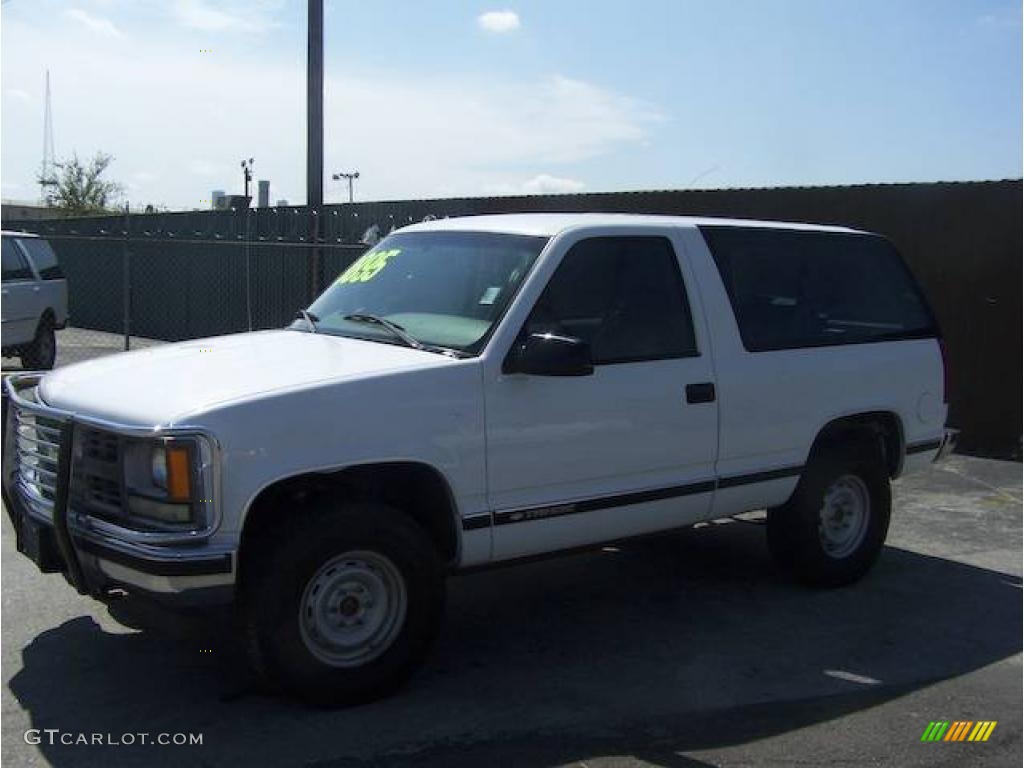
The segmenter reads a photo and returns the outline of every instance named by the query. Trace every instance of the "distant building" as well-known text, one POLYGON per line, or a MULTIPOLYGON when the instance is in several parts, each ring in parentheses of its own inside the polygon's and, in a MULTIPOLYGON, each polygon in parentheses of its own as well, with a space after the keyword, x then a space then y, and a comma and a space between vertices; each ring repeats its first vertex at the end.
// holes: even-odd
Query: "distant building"
POLYGON ((226 196, 224 190, 216 189, 211 192, 211 209, 218 209, 223 207, 222 199, 226 196))
POLYGON ((262 208, 269 207, 269 199, 270 184, 269 180, 258 180, 258 207, 262 208))
POLYGON ((289 201, 286 199, 280 199, 276 201, 276 206, 280 207, 284 207, 289 205, 289 201))
POLYGON ((222 195, 217 201, 216 209, 221 210, 247 210, 250 206, 251 200, 251 196, 239 195, 222 195))

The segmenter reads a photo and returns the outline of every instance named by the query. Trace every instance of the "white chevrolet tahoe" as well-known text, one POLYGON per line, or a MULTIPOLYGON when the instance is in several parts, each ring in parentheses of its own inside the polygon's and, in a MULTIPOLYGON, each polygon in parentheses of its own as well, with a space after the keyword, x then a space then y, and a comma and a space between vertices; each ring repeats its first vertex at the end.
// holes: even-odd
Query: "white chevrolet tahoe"
POLYGON ((452 219, 413 225, 390 235, 354 263, 289 328, 187 342, 98 359, 40 375, 11 376, 5 386, 4 500, 17 531, 18 547, 45 572, 61 571, 79 591, 101 598, 123 590, 184 604, 233 605, 256 666, 276 685, 318 705, 365 701, 395 689, 421 662, 441 621, 446 573, 663 531, 766 508, 768 544, 781 565, 812 586, 843 586, 861 577, 879 556, 890 523, 890 480, 946 455, 956 433, 946 429, 944 349, 932 314, 896 250, 880 236, 834 227, 654 216, 541 214, 452 219))
POLYGON ((2 231, 2 352, 3 356, 20 356, 24 368, 33 370, 50 369, 54 365, 56 354, 55 330, 65 327, 67 320, 67 287, 65 278, 54 251, 46 240, 30 233, 2 231))

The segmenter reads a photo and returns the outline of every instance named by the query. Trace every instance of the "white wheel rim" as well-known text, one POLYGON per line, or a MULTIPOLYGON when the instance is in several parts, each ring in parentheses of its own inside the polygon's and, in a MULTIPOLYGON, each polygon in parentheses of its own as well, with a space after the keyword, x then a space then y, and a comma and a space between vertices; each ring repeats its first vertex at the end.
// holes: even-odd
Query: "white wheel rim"
POLYGON ((839 478, 826 489, 819 515, 819 537, 825 553, 832 558, 841 559, 848 556, 858 548, 863 541, 866 534, 870 515, 870 495, 866 485, 861 478, 854 475, 844 475, 839 478))
POLYGON ((307 584, 299 606, 299 626, 302 639, 308 650, 323 663, 336 667, 356 667, 364 665, 383 654, 396 638, 404 622, 407 609, 407 599, 405 583, 397 567, 386 556, 370 551, 351 551, 333 558, 320 567, 307 584))

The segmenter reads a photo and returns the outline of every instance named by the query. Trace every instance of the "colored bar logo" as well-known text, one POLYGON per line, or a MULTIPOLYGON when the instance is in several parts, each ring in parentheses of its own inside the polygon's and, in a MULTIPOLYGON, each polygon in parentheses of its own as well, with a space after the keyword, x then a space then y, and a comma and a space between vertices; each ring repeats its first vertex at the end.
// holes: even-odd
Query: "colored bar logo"
POLYGON ((944 741, 949 742, 983 742, 988 740, 997 725, 997 721, 931 721, 925 729, 920 740, 924 742, 944 741))

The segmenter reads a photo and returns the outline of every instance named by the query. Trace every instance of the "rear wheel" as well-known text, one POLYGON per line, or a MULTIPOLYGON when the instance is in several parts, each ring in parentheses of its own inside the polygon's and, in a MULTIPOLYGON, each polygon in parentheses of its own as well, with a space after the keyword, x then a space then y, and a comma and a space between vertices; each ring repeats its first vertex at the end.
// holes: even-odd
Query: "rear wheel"
POLYGON ((40 321, 33 339, 29 344, 22 348, 20 356, 23 368, 33 370, 51 370, 55 362, 56 352, 56 342, 53 324, 49 316, 45 315, 40 321))
POLYGON ((807 584, 820 587, 834 587, 849 584, 861 578, 877 560, 886 537, 891 513, 891 494, 887 472, 880 455, 866 444, 840 448, 825 448, 809 463, 792 498, 782 506, 768 511, 768 543, 775 560, 807 584))
POLYGON ((247 638, 254 663, 271 684, 318 706, 339 706, 360 703, 388 695, 412 675, 424 657, 437 633, 444 604, 443 568, 428 535, 406 515, 380 504, 360 504, 318 509, 307 513, 267 561, 249 566, 260 571, 247 583, 244 606, 247 638))

